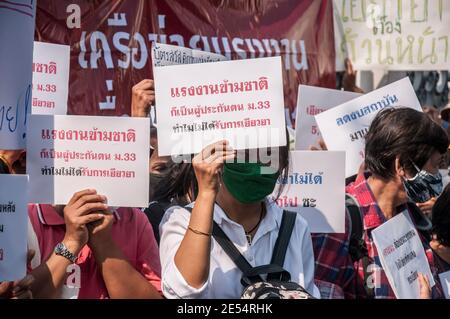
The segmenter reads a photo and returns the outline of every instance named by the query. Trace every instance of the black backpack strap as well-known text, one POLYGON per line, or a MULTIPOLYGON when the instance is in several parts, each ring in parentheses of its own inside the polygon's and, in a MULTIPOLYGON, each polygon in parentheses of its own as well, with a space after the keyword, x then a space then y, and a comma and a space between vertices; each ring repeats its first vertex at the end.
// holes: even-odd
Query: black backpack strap
POLYGON ((216 222, 213 222, 213 229, 212 234, 214 238, 222 248, 225 252, 241 271, 244 274, 241 281, 242 285, 247 286, 254 283, 265 281, 256 273, 252 276, 252 271, 253 267, 240 252, 216 222))
POLYGON ((297 213, 284 210, 283 213, 282 219, 277 239, 274 248, 271 261, 271 265, 275 265, 284 271, 282 271, 277 273, 275 272, 268 273, 267 281, 277 279, 281 281, 290 281, 290 274, 283 269, 286 254, 294 227, 297 215, 297 213))
MULTIPOLYGON (((243 274, 243 279, 242 277, 241 283, 245 286, 258 282, 264 281, 259 274, 258 272, 252 271, 253 267, 240 252, 229 238, 214 220, 212 234, 217 243, 221 246, 224 251, 235 264, 239 268, 243 274)), ((192 212, 192 207, 184 207, 190 212, 192 212)))
POLYGON ((359 204, 353 196, 346 194, 346 199, 345 203, 346 207, 346 211, 349 216, 350 226, 349 253, 351 258, 354 263, 361 260, 363 268, 364 276, 364 286, 366 293, 369 298, 374 298, 375 294, 374 289, 368 286, 369 282, 369 276, 371 275, 368 271, 368 269, 370 262, 368 255, 368 251, 365 243, 364 236, 363 216, 362 216, 359 204))
POLYGON ((158 244, 160 243, 159 225, 166 211, 170 206, 170 203, 165 204, 165 205, 157 201, 153 201, 149 205, 144 211, 152 227, 155 238, 158 244))
POLYGON ((346 194, 345 204, 347 213, 349 217, 351 229, 350 233, 349 244, 349 253, 353 261, 354 262, 358 261, 367 254, 367 250, 363 236, 363 220, 359 205, 357 201, 352 195, 346 194))

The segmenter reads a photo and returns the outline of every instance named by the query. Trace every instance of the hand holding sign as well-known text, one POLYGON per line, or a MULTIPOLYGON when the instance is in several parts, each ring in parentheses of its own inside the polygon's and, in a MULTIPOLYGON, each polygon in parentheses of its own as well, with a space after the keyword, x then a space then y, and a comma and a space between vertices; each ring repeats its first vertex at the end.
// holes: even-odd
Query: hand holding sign
POLYGON ((155 101, 154 81, 150 79, 145 79, 133 86, 132 91, 132 100, 131 111, 132 117, 147 117, 150 111, 151 105, 153 105, 155 101))
POLYGON ((109 208, 105 203, 107 197, 97 194, 96 190, 90 190, 88 189, 75 193, 64 209, 64 219, 66 227, 66 232, 63 242, 72 254, 77 255, 84 245, 88 243, 89 238, 89 234, 87 226, 89 224, 100 220, 104 218, 104 214, 97 212, 104 211, 109 208))
POLYGON ((429 281, 427 277, 421 273, 419 273, 419 277, 418 278, 420 287, 420 291, 419 296, 420 294, 420 299, 431 299, 431 289, 429 281))
POLYGON ((220 176, 223 165, 228 160, 235 159, 236 153, 229 145, 228 141, 221 141, 208 146, 204 150, 194 157, 192 162, 199 188, 199 194, 211 194, 216 195, 220 185, 220 176))
POLYGON ((12 299, 32 299, 31 285, 32 285, 34 281, 34 277, 30 274, 29 274, 21 280, 13 283, 12 295, 12 299))
POLYGON ((313 145, 309 147, 309 150, 312 151, 326 151, 328 150, 326 145, 323 139, 324 138, 320 138, 317 142, 318 146, 313 146, 313 145))
POLYGON ((106 210, 102 212, 104 216, 97 221, 87 224, 89 235, 88 245, 94 250, 98 250, 102 245, 106 245, 106 247, 111 247, 112 241, 112 237, 111 232, 114 221, 114 215, 110 211, 106 210))
POLYGON ((356 85, 357 70, 354 70, 353 65, 350 59, 346 58, 344 62, 345 66, 345 70, 343 78, 343 82, 342 85, 344 90, 346 91, 358 93, 364 93, 364 91, 356 85))
MULTIPOLYGON (((29 274, 22 279, 14 282, 8 281, 0 282, 0 299, 10 299, 8 298, 17 299, 31 299, 32 297, 31 286, 34 281, 34 277, 29 274)), ((29 249, 27 255, 27 264, 30 264, 35 254, 34 250, 29 249)))
POLYGON ((404 212, 397 215, 372 231, 372 236, 376 247, 380 257, 381 264, 387 276, 390 285, 398 299, 417 299, 426 297, 426 283, 419 280, 421 273, 430 280, 430 287, 433 287, 435 284, 420 237, 406 210, 404 212))

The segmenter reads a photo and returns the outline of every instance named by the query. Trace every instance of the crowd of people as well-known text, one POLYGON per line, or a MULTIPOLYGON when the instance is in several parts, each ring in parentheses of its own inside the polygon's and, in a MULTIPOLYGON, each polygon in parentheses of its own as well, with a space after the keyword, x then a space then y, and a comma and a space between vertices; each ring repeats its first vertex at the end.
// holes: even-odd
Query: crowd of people
MULTIPOLYGON (((252 268, 271 264, 285 225, 285 214, 271 195, 282 191, 276 181, 288 172, 290 144, 273 150, 277 165, 268 164, 259 159, 250 162, 249 151, 234 151, 227 141, 220 141, 207 147, 189 161, 177 161, 170 157, 159 157, 156 128, 151 128, 149 168, 150 190, 149 206, 145 208, 115 208, 107 206, 107 198, 93 189, 79 190, 65 206, 29 204, 28 275, 20 281, 0 283, 0 298, 148 298, 240 298, 245 288, 256 282, 250 278, 270 277, 295 283, 311 298, 337 299, 348 298, 396 298, 383 267, 371 231, 406 210, 418 231, 436 284, 431 289, 427 276, 419 274, 420 296, 424 299, 445 298, 438 275, 450 270, 450 186, 444 187, 440 169, 449 167, 446 156, 450 139, 440 123, 425 113, 408 108, 387 108, 377 114, 365 138, 365 160, 358 174, 347 180, 346 192, 360 212, 361 224, 356 226, 347 209, 345 234, 311 234, 307 222, 299 215, 295 215, 281 268, 244 273, 238 259, 230 257, 229 251, 236 248, 252 268), (355 229, 360 226, 361 238, 355 238, 355 229), (218 232, 226 239, 225 244, 217 236, 218 232), (234 248, 226 247, 230 242, 234 248)), ((154 81, 146 79, 132 87, 132 117, 147 117, 155 102, 154 81)), ((24 174, 26 151, 1 150, 0 155, 0 174, 24 174)), ((354 72, 348 67, 349 90, 360 91, 354 83, 354 72)), ((320 149, 327 149, 322 141, 320 149)))

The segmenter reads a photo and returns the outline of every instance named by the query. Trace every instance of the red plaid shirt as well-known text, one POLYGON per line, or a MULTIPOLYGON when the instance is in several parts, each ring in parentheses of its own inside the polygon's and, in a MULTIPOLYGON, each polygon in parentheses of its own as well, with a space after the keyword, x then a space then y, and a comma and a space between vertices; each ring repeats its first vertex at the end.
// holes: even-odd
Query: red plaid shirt
MULTIPOLYGON (((323 298, 331 297, 327 293, 330 289, 328 285, 331 283, 339 287, 345 298, 368 298, 367 294, 364 288, 364 270, 362 260, 353 264, 349 252, 350 222, 346 215, 346 229, 345 234, 312 234, 316 265, 316 269, 315 274, 316 282, 324 282, 329 284, 322 287, 319 285, 323 298)), ((372 238, 371 231, 385 222, 386 220, 377 203, 364 175, 359 175, 355 182, 349 185, 345 191, 355 197, 359 204, 363 217, 364 235, 364 239, 368 252, 369 261, 368 272, 370 275, 369 279, 375 286, 374 292, 375 298, 396 299, 395 295, 389 283, 386 275, 382 267, 378 253, 372 238)), ((443 292, 438 279, 437 274, 439 270, 436 264, 434 255, 428 243, 424 240, 422 240, 429 263, 436 282, 432 292, 433 298, 443 298, 443 292)), ((398 214, 408 208, 405 204, 397 208, 398 214)))
POLYGON ((442 258, 435 253, 434 254, 433 262, 432 267, 432 269, 435 269, 438 274, 450 271, 450 264, 442 259, 442 258))

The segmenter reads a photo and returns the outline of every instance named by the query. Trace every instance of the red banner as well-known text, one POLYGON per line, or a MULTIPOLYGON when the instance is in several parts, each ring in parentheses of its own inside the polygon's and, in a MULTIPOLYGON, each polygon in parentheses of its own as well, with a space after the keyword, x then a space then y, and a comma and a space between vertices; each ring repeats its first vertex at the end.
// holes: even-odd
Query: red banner
POLYGON ((189 47, 221 54, 234 59, 246 59, 279 55, 283 57, 286 106, 292 110, 296 104, 298 83, 335 88, 335 57, 333 27, 332 1, 326 0, 115 0, 111 1, 87 0, 38 0, 35 40, 71 45, 71 64, 68 109, 69 114, 86 115, 117 115, 130 114, 131 86, 146 78, 152 78, 151 45, 152 41, 189 47))

